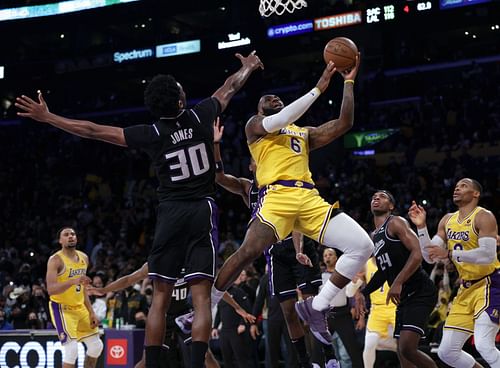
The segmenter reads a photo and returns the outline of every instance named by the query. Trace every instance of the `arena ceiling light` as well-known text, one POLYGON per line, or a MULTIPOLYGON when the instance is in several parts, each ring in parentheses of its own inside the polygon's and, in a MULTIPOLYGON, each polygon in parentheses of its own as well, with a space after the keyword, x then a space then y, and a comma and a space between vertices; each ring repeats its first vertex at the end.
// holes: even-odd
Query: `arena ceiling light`
POLYGON ((74 12, 86 10, 113 5, 139 1, 140 0, 69 0, 67 1, 59 2, 41 5, 28 6, 4 9, 0 10, 0 21, 12 20, 39 17, 57 15, 74 12))
POLYGON ((4 66, 0 66, 0 79, 3 79, 4 77, 4 66))

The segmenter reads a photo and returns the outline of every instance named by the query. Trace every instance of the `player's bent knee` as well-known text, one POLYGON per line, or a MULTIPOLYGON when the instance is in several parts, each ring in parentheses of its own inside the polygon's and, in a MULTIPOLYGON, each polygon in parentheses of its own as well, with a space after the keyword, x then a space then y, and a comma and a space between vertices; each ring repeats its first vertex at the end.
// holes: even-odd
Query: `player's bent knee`
POLYGON ((443 344, 441 344, 438 349, 437 353, 439 358, 445 363, 451 366, 453 366, 453 365, 459 357, 460 351, 453 350, 451 347, 443 344))
POLYGON ((87 355, 92 358, 98 358, 102 352, 103 348, 103 344, 101 340, 98 336, 99 335, 94 335, 84 340, 85 343, 87 347, 87 355))
POLYGON ((76 340, 72 339, 62 347, 64 347, 64 353, 63 362, 65 363, 74 365, 76 361, 78 354, 78 343, 76 340))

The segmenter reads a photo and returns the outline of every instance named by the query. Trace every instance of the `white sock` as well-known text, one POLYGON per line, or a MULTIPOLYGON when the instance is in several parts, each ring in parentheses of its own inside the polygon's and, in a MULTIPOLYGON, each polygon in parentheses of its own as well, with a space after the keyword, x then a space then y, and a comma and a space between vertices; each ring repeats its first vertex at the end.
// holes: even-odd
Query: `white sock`
POLYGON ((323 285, 319 294, 314 297, 312 304, 313 308, 318 311, 322 311, 329 308, 331 300, 336 296, 341 289, 335 285, 329 280, 323 285))
POLYGON ((211 309, 213 310, 217 305, 222 298, 225 292, 226 291, 221 291, 215 288, 215 286, 213 286, 211 292, 211 309))

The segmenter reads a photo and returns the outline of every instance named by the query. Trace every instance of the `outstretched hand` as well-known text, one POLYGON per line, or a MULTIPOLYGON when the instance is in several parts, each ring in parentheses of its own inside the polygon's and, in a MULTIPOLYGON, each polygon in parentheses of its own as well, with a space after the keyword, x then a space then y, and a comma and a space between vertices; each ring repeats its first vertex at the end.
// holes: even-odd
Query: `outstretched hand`
POLYGON ((264 69, 264 65, 260 59, 256 54, 256 51, 254 50, 246 57, 245 57, 238 53, 234 55, 241 61, 242 65, 247 67, 251 69, 251 70, 255 70, 259 68, 263 70, 264 69))
POLYGON ((323 93, 327 88, 333 75, 336 71, 336 69, 335 64, 331 61, 329 61, 316 85, 317 88, 323 93))
POLYGON ((411 221, 417 226, 424 226, 426 222, 426 212, 424 208, 416 203, 415 201, 412 201, 412 204, 408 211, 408 215, 411 221))
POLYGON ((23 111, 17 113, 18 116, 27 117, 31 118, 37 121, 46 122, 46 118, 49 113, 48 107, 40 91, 38 91, 38 98, 39 102, 34 101, 30 97, 23 95, 21 97, 17 97, 15 105, 18 108, 23 111))
POLYGON ((102 296, 106 294, 106 291, 102 288, 98 288, 91 285, 88 285, 86 288, 87 294, 90 296, 102 296))
POLYGON ((218 116, 214 122, 214 128, 213 126, 214 132, 214 137, 213 139, 214 143, 219 143, 221 140, 223 135, 224 127, 223 125, 220 125, 220 119, 218 116))
POLYGON ((355 66, 351 69, 347 69, 341 72, 340 72, 344 79, 345 80, 355 80, 356 77, 359 69, 361 57, 360 52, 357 53, 356 58, 355 66))

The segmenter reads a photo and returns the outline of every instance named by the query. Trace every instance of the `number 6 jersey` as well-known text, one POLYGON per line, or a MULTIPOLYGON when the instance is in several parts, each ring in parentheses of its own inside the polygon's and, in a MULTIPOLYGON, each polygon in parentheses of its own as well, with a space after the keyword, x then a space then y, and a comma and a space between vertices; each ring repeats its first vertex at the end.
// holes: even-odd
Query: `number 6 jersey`
POLYGON ((276 132, 267 134, 248 145, 252 156, 256 162, 257 169, 256 176, 259 188, 273 183, 279 180, 297 180, 309 183, 313 183, 311 173, 309 169, 309 160, 308 129, 299 127, 294 124, 290 124, 276 132))

